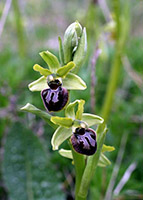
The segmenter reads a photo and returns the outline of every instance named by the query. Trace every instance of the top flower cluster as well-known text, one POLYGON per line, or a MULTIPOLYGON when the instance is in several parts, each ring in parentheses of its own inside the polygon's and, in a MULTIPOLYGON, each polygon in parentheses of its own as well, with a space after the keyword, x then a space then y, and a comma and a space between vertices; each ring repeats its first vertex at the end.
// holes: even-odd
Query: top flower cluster
POLYGON ((75 22, 69 26, 66 31, 64 36, 64 40, 63 45, 60 36, 59 39, 59 52, 60 62, 59 62, 57 57, 48 51, 44 51, 40 53, 40 55, 48 65, 49 69, 41 67, 40 65, 36 64, 33 68, 34 70, 39 72, 43 76, 30 84, 29 85, 29 89, 32 91, 42 91, 41 93, 42 99, 46 109, 49 111, 58 111, 64 108, 68 101, 68 91, 66 90, 82 90, 86 88, 86 85, 82 79, 78 76, 73 73, 69 72, 72 70, 73 72, 77 70, 83 63, 84 62, 87 49, 87 40, 85 27, 83 30, 81 26, 78 22, 75 22))

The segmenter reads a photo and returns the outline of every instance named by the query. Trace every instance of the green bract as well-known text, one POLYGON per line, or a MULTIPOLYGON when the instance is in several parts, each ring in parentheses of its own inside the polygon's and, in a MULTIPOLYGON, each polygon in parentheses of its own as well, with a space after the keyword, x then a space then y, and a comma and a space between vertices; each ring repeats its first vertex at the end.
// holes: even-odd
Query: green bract
POLYGON ((45 120, 48 124, 54 128, 58 127, 50 121, 50 119, 51 115, 50 115, 46 112, 43 111, 37 108, 33 105, 29 103, 28 103, 23 107, 20 109, 23 111, 29 112, 38 116, 45 120))
POLYGON ((76 100, 68 105, 65 110, 65 116, 67 117, 57 117, 53 116, 51 117, 51 121, 55 124, 60 126, 55 132, 52 138, 52 143, 51 141, 54 150, 57 150, 62 143, 72 135, 73 129, 74 127, 78 127, 82 124, 86 126, 90 126, 95 125, 102 124, 104 120, 100 117, 96 115, 91 114, 83 113, 84 109, 84 105, 85 101, 83 100, 76 100), (75 111, 76 105, 78 106, 77 109, 76 113, 75 111), (91 120, 91 124, 90 122, 91 120))

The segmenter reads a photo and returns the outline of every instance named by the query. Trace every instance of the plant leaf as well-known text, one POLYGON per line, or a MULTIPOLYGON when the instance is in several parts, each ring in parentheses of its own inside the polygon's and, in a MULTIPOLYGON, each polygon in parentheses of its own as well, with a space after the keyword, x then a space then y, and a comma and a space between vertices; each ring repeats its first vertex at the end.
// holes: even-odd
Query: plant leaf
POLYGON ((102 167, 106 167, 106 166, 111 164, 111 163, 107 157, 102 153, 101 152, 100 157, 98 162, 98 166, 102 167))
POLYGON ((9 195, 9 199, 14 200, 53 200, 57 199, 63 200, 65 198, 61 189, 59 179, 56 171, 52 166, 48 155, 38 137, 34 135, 31 131, 27 129, 17 122, 10 130, 6 139, 6 142, 4 146, 5 151, 4 152, 4 159, 2 165, 3 174, 4 180, 5 185, 8 190, 9 195))
POLYGON ((63 87, 67 88, 69 90, 82 90, 86 89, 86 85, 84 81, 78 76, 72 73, 68 73, 66 77, 66 78, 63 79, 63 87))
POLYGON ((90 126, 101 124, 102 124, 104 120, 102 119, 104 118, 99 117, 101 116, 86 113, 83 113, 82 116, 82 120, 84 121, 90 126))
POLYGON ((103 143, 102 152, 107 152, 105 151, 110 152, 115 150, 116 149, 112 146, 108 146, 104 144, 103 143))
POLYGON ((76 66, 75 70, 72 71, 76 72, 78 71, 80 67, 83 63, 85 61, 87 50, 87 39, 86 30, 84 27, 83 31, 78 47, 74 55, 73 62, 74 62, 76 66))
POLYGON ((55 124, 68 128, 72 126, 73 122, 73 120, 71 118, 65 117, 52 116, 51 119, 51 121, 55 124))
POLYGON ((58 127, 50 121, 51 115, 37 108, 33 105, 29 103, 28 103, 23 107, 20 109, 23 111, 29 112, 38 116, 45 120, 48 124, 54 128, 58 127))
POLYGON ((78 101, 78 108, 76 114, 76 119, 81 120, 84 109, 84 107, 85 101, 81 99, 81 100, 78 101))
POLYGON ((70 150, 60 149, 59 152, 60 155, 67 158, 72 159, 73 159, 72 151, 70 150))
POLYGON ((67 128, 60 126, 59 126, 54 133, 52 138, 51 142, 53 149, 54 150, 58 150, 59 146, 67 139, 72 135, 72 128, 67 128))
POLYGON ((57 71, 58 76, 65 78, 66 76, 69 72, 70 71, 75 67, 75 66, 74 62, 69 62, 68 64, 64 66, 59 68, 57 71))
POLYGON ((60 66, 60 64, 56 56, 48 51, 44 51, 40 53, 40 55, 47 64, 48 64, 50 71, 52 71, 52 73, 56 73, 57 70, 60 66))
POLYGON ((41 91, 48 88, 49 87, 47 83, 47 78, 44 76, 41 77, 35 81, 34 81, 28 85, 29 90, 33 92, 34 91, 41 91))
POLYGON ((37 71, 42 75, 46 77, 51 74, 53 73, 49 70, 44 68, 37 64, 36 63, 33 67, 34 70, 37 71))
POLYGON ((64 62, 64 53, 63 48, 62 41, 60 37, 58 37, 59 45, 59 56, 61 63, 62 67, 65 63, 64 62))

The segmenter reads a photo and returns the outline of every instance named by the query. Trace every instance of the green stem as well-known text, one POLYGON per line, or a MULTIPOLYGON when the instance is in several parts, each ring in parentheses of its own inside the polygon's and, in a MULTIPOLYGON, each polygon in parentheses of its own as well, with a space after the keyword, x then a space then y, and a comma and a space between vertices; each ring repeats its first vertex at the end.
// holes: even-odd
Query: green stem
POLYGON ((115 15, 116 27, 116 40, 115 51, 115 55, 113 59, 113 63, 111 69, 109 80, 107 88, 105 97, 104 102, 101 113, 102 113, 102 117, 104 118, 105 122, 107 121, 112 105, 112 103, 115 91, 116 91, 117 84, 120 73, 121 61, 121 53, 123 49, 123 45, 120 45, 121 35, 121 31, 120 10, 120 1, 118 0, 114 0, 113 3, 114 11, 115 15))
POLYGON ((75 168, 76 178, 75 182, 76 180, 75 187, 75 200, 85 200, 87 199, 78 196, 78 194, 81 182, 82 177, 85 167, 85 159, 84 155, 82 155, 74 151, 74 150, 71 146, 72 150, 73 157, 75 168))
POLYGON ((127 35, 129 28, 129 8, 128 3, 124 4, 124 6, 122 15, 121 17, 120 8, 120 1, 118 0, 114 0, 114 5, 113 3, 114 8, 116 24, 116 40, 115 51, 115 55, 113 59, 113 63, 111 69, 111 71, 107 88, 105 97, 104 102, 101 113, 102 113, 102 117, 104 118, 105 122, 108 120, 109 114, 112 106, 113 100, 114 95, 117 87, 118 80, 120 75, 121 61, 121 57, 124 51, 124 47, 127 35))
POLYGON ((17 0, 13 0, 13 7, 15 20, 16 26, 16 30, 17 34, 18 42, 19 53, 21 57, 25 57, 24 56, 26 52, 25 46, 24 33, 23 23, 20 10, 19 5, 19 1, 17 0))
POLYGON ((120 25, 120 8, 121 10, 120 4, 120 0, 113 0, 113 7, 115 16, 116 26, 116 36, 118 40, 120 36, 121 23, 120 25))
POLYGON ((81 183, 80 188, 78 193, 79 197, 87 199, 86 198, 88 193, 88 189, 90 184, 90 182, 92 178, 98 163, 102 147, 102 146, 104 142, 105 137, 107 130, 106 126, 104 125, 106 124, 101 124, 103 125, 100 125, 97 131, 97 140, 98 146, 96 154, 92 155, 94 156, 89 156, 87 161, 87 165, 86 166, 83 174, 81 183))
POLYGON ((111 71, 108 84, 104 102, 102 109, 101 114, 105 121, 106 123, 108 118, 112 105, 112 101, 113 101, 114 94, 116 90, 118 79, 120 75, 121 59, 121 53, 120 49, 117 49, 115 54, 113 62, 111 71))

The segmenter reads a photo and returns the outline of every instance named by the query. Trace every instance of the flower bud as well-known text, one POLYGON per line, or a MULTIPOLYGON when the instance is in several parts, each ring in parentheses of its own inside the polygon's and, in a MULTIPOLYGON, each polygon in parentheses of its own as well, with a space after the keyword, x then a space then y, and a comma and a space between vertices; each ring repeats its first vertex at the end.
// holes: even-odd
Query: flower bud
POLYGON ((96 134, 94 130, 90 128, 83 128, 79 127, 78 129, 77 127, 71 138, 71 140, 74 150, 79 153, 86 155, 93 155, 96 151, 97 149, 96 134))
POLYGON ((66 29, 64 36, 63 51, 64 49, 64 63, 66 64, 71 61, 72 61, 73 51, 75 51, 77 48, 79 41, 80 38, 82 33, 82 28, 80 24, 77 21, 73 23, 66 29))
POLYGON ((62 87, 62 83, 57 79, 53 79, 52 81, 48 82, 48 84, 50 88, 46 89, 45 89, 41 92, 41 96, 45 107, 48 111, 58 111, 62 110, 65 106, 67 104, 69 95, 67 89, 62 87))

